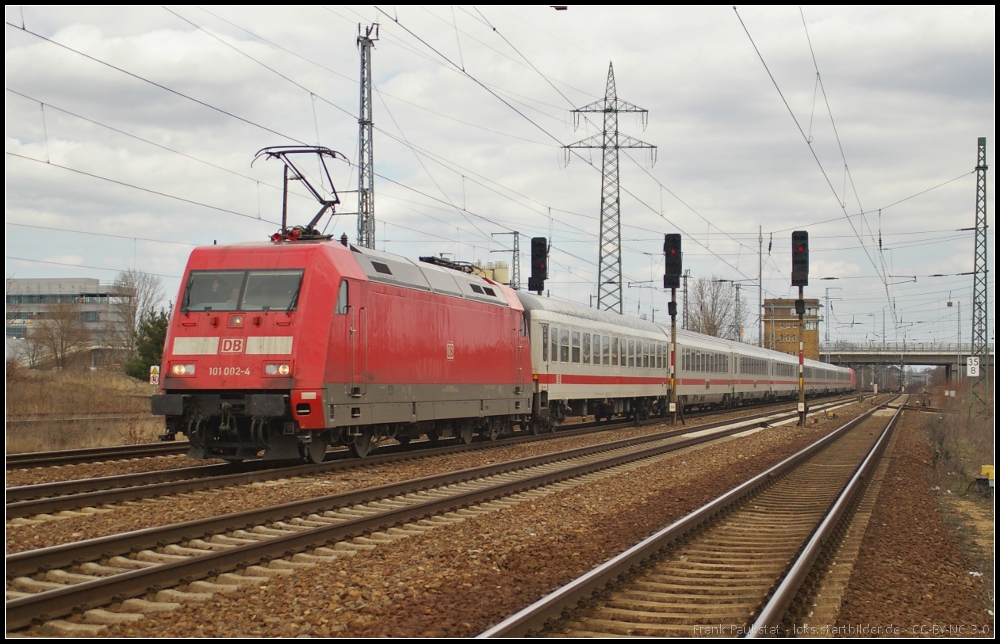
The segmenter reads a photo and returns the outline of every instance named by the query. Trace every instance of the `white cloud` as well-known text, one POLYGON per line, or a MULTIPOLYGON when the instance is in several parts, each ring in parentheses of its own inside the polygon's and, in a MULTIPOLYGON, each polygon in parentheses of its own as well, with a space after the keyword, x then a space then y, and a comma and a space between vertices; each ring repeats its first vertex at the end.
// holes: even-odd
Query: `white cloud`
MULTIPOLYGON (((480 9, 509 45, 474 10, 435 8, 399 7, 398 21, 503 97, 519 114, 458 71, 384 15, 373 59, 374 81, 384 98, 374 98, 376 171, 413 189, 376 179, 377 236, 390 251, 412 256, 449 252, 464 260, 494 261, 510 242, 490 234, 510 229, 554 238, 552 294, 585 303, 595 291, 601 156, 591 151, 561 169, 559 147, 600 131, 600 114, 574 132, 568 110, 602 97, 609 62, 613 60, 619 97, 650 110, 647 130, 621 114, 620 131, 658 146, 658 163, 649 172, 699 214, 664 191, 625 155, 621 159, 622 203, 623 262, 627 281, 650 280, 664 232, 685 231, 685 265, 696 276, 757 277, 757 226, 775 244, 762 272, 768 295, 788 295, 789 230, 809 226, 814 271, 852 279, 837 314, 862 316, 887 306, 920 306, 941 297, 970 297, 971 278, 935 278, 919 288, 882 286, 856 235, 882 270, 876 242, 881 230, 892 274, 962 273, 971 265, 972 237, 943 232, 974 225, 974 179, 970 176, 857 221, 853 230, 837 202, 843 198, 848 213, 883 207, 973 169, 977 136, 994 141, 994 8, 808 8, 804 15, 858 198, 846 178, 798 10, 748 7, 740 13, 827 173, 830 189, 731 8, 574 7, 562 13, 543 7, 480 9), (435 157, 420 157, 387 135, 402 137, 435 157), (550 76, 561 95, 530 66, 550 76)), ((161 8, 24 8, 26 28, 279 133, 356 156, 358 89, 357 24, 377 17, 371 8, 262 7, 212 10, 216 15, 334 71, 310 64, 194 7, 174 10, 208 30, 201 32, 161 8), (315 96, 223 44, 213 35, 309 89, 315 96)), ((279 164, 251 161, 257 149, 289 141, 7 26, 5 67, 7 87, 47 103, 44 116, 38 103, 7 92, 5 150, 226 210, 277 221, 280 212, 279 164), (227 169, 222 171, 56 110, 60 108, 227 169)), ((274 226, 10 156, 6 159, 6 221, 153 239, 209 244, 264 239, 274 226)), ((140 258, 164 274, 181 274, 189 247, 7 227, 7 255, 27 258, 78 257, 82 265, 127 268, 140 258)), ((626 289, 627 311, 665 309, 666 297, 649 289, 626 289)), ((346 212, 353 212, 357 174, 344 164, 331 167, 346 212)), ((35 264, 32 275, 89 274, 66 267, 35 264)), ((307 219, 317 208, 305 198, 291 200, 293 217, 307 219)), ((353 216, 334 220, 330 232, 356 234, 353 216)), ((940 311, 942 332, 955 327, 951 309, 940 311)), ((8 22, 22 24, 18 7, 5 8, 8 22)))

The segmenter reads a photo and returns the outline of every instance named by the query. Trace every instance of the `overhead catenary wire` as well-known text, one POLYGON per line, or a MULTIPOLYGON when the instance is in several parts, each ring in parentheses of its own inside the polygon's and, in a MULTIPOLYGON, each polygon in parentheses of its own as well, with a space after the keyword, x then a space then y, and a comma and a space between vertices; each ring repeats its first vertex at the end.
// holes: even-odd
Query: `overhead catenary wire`
MULTIPOLYGON (((737 10, 735 6, 733 9, 738 19, 774 86, 797 128, 806 143, 826 182, 832 193, 837 197, 836 190, 815 151, 809 138, 803 130, 765 61, 737 10)), ((844 203, 838 197, 838 204, 857 238, 869 261, 875 270, 876 274, 885 286, 887 301, 891 302, 892 298, 888 281, 885 276, 884 265, 881 273, 879 267, 871 256, 861 237, 847 213, 844 203)))
POLYGON ((156 195, 207 208, 261 222, 280 225, 278 222, 259 218, 255 215, 251 215, 177 196, 98 175, 51 162, 47 162, 12 152, 6 151, 6 155, 49 166, 130 188, 156 195))

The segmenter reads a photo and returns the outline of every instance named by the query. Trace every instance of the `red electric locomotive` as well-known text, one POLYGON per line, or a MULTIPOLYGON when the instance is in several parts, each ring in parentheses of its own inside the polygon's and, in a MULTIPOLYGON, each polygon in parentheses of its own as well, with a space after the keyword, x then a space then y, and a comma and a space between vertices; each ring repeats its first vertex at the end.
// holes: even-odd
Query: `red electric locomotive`
POLYGON ((322 460, 328 445, 343 444, 364 457, 381 438, 392 437, 405 444, 415 436, 458 436, 469 443, 476 432, 494 439, 511 431, 514 423, 527 424, 531 409, 531 366, 525 312, 513 289, 477 276, 337 242, 318 235, 291 235, 280 236, 271 243, 202 247, 191 254, 164 347, 161 393, 153 397, 152 413, 165 415, 168 432, 182 432, 191 440, 191 457, 216 457, 236 461, 252 458, 322 460))

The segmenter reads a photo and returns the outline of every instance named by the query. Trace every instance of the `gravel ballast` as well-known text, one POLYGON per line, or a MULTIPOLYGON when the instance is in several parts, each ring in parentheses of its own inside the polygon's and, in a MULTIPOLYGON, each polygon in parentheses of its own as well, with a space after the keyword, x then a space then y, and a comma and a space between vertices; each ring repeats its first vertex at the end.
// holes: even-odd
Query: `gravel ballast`
MULTIPOLYGON (((27 521, 16 519, 6 523, 7 553, 13 553, 150 527, 165 525, 338 493, 459 470, 650 434, 670 429, 667 424, 619 429, 571 437, 557 438, 445 456, 425 458, 417 456, 412 461, 375 466, 363 466, 355 469, 314 476, 279 479, 251 484, 117 504, 111 511, 94 514, 66 513, 52 517, 36 517, 27 521)), ((725 414, 720 418, 737 417, 755 412, 725 414)))
POLYGON ((423 636, 470 637, 618 553, 667 524, 818 438, 869 405, 841 409, 836 420, 823 419, 802 429, 790 424, 659 457, 655 462, 513 506, 361 552, 352 557, 246 587, 205 604, 187 605, 169 614, 154 615, 138 623, 111 627, 112 636, 296 636, 423 636))
POLYGON ((843 600, 836 634, 843 636, 866 636, 895 635, 907 637, 993 636, 994 618, 987 611, 993 609, 983 601, 983 575, 963 552, 954 527, 944 522, 936 495, 946 493, 938 487, 933 470, 933 451, 921 431, 922 420, 917 413, 906 413, 899 427, 899 436, 843 600))

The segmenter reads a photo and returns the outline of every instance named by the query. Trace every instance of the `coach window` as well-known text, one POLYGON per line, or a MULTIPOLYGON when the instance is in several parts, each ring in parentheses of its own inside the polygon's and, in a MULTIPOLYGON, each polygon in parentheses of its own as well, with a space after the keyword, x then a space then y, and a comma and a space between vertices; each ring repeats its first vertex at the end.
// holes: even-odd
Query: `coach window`
POLYGON ((590 364, 591 360, 591 336, 588 332, 583 335, 583 364, 590 364))
POLYGON ((559 329, 556 327, 552 327, 551 334, 551 362, 558 362, 558 352, 559 329))
POLYGON ((548 362, 549 347, 548 346, 549 329, 549 325, 543 323, 541 326, 542 341, 541 339, 542 351, 542 362, 548 362))
POLYGON ((348 311, 348 289, 349 289, 347 280, 342 280, 340 286, 337 302, 336 313, 342 315, 346 315, 348 311))
POLYGON ((603 365, 607 366, 611 366, 610 355, 611 357, 610 344, 610 336, 603 336, 602 345, 603 365))
POLYGON ((572 332, 572 362, 579 364, 581 361, 581 336, 580 332, 572 332))
POLYGON ((526 313, 521 313, 520 320, 521 318, 521 337, 528 337, 528 322, 526 313))
POLYGON ((615 337, 611 338, 612 348, 611 350, 612 360, 611 364, 614 366, 618 366, 619 362, 619 338, 615 337))
POLYGON ((569 330, 562 329, 560 337, 560 362, 569 362, 569 330))
POLYGON ((642 368, 649 368, 649 343, 643 341, 642 346, 642 368))
POLYGON ((628 357, 627 366, 634 369, 635 363, 634 357, 635 355, 635 344, 634 340, 629 339, 627 342, 628 357))

